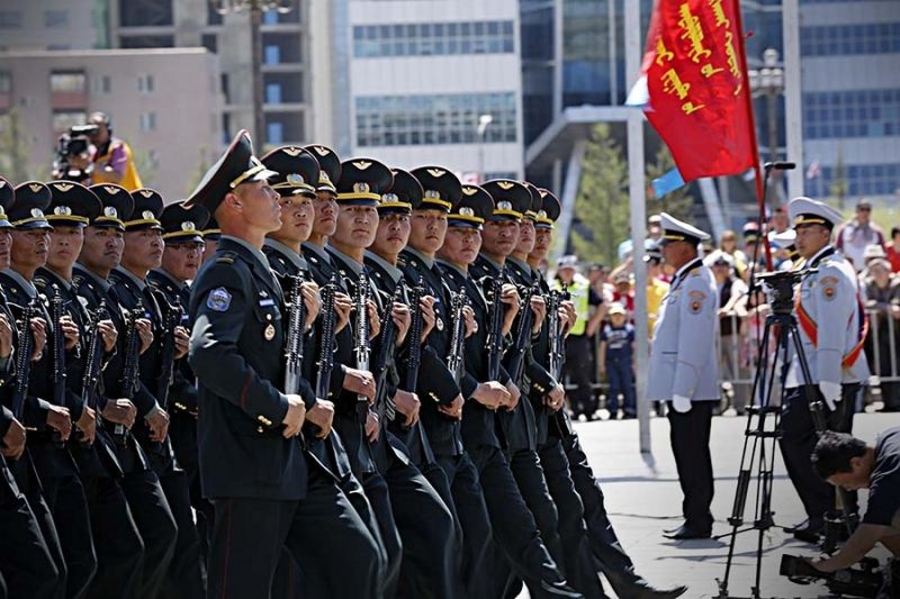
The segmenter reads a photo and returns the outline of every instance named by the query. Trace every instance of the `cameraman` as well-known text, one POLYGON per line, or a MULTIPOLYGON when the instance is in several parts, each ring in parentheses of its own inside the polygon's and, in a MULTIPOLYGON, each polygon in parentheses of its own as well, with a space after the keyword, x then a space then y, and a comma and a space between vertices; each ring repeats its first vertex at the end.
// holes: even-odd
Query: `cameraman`
POLYGON ((810 561, 811 565, 823 572, 834 572, 848 567, 858 562, 880 541, 895 557, 900 556, 900 473, 900 426, 883 431, 873 447, 847 433, 825 432, 817 443, 811 458, 813 466, 817 474, 834 486, 840 486, 849 491, 869 488, 869 498, 865 515, 860 525, 837 554, 830 558, 810 561))
POLYGON ((52 179, 73 181, 88 186, 92 184, 91 176, 93 171, 93 166, 91 158, 92 148, 89 137, 77 131, 77 127, 73 127, 69 132, 62 135, 58 141, 58 146, 52 172, 52 179))
POLYGON ((118 138, 112 137, 112 128, 109 116, 101 112, 95 112, 90 115, 89 123, 96 126, 96 130, 91 134, 91 140, 96 149, 93 158, 94 167, 93 184, 108 183, 118 184, 131 192, 144 187, 135 166, 131 150, 127 143, 118 138))

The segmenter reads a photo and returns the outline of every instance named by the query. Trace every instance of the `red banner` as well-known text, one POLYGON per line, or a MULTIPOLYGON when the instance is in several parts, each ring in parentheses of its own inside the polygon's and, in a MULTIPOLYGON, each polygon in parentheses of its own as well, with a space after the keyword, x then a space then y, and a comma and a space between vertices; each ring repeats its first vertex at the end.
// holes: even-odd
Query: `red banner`
POLYGON ((650 104, 645 108, 648 119, 666 143, 684 180, 743 173, 759 165, 738 0, 658 0, 651 19, 642 71, 646 77, 650 104))

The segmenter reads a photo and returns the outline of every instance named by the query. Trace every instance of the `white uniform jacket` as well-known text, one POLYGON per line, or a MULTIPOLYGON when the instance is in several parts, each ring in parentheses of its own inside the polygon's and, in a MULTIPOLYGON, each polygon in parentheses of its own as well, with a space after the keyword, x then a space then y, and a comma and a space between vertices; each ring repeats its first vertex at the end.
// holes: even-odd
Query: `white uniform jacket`
POLYGON ((670 400, 676 395, 687 397, 694 401, 719 400, 719 381, 718 358, 716 348, 719 320, 717 312, 719 308, 718 288, 711 270, 698 258, 680 269, 666 296, 662 299, 652 341, 647 395, 650 400, 670 400))
MULTIPOLYGON (((865 314, 860 303, 857 278, 853 266, 830 244, 805 264, 803 270, 818 269, 802 278, 795 300, 795 314, 799 327, 801 344, 810 368, 811 385, 822 382, 839 383, 854 383, 865 382, 870 374, 862 346, 865 334, 865 314)), ((786 384, 787 388, 797 387, 805 383, 798 359, 792 359, 786 384)))

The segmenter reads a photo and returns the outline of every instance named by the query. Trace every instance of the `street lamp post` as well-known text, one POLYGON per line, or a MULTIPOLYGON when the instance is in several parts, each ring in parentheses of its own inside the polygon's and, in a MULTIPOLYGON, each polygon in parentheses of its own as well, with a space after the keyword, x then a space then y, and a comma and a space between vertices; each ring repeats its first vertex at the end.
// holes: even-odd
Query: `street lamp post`
POLYGON ((477 128, 477 134, 479 142, 478 153, 478 157, 479 167, 478 172, 479 184, 484 182, 485 169, 484 162, 484 149, 485 137, 487 128, 493 120, 493 116, 490 114, 483 114, 479 116, 477 128))
POLYGON ((262 62, 262 37, 261 28, 263 13, 270 10, 274 10, 281 14, 286 14, 293 9, 294 0, 210 0, 213 9, 223 16, 227 14, 249 11, 249 16, 251 31, 252 106, 253 116, 253 135, 259 148, 263 147, 266 141, 265 126, 262 62))

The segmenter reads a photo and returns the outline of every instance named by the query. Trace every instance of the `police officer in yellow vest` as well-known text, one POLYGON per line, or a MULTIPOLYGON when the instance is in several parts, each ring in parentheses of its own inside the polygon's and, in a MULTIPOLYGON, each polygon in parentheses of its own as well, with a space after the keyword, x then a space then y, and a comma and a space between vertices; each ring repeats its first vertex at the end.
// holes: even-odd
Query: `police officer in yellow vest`
POLYGON ((564 374, 575 387, 574 391, 568 395, 570 408, 575 419, 584 414, 588 420, 592 420, 598 407, 592 388, 591 373, 595 371, 593 362, 594 354, 593 336, 603 319, 605 311, 601 298, 593 291, 588 280, 577 271, 577 256, 568 255, 560 258, 557 265, 557 272, 553 287, 559 291, 564 285, 575 306, 577 318, 567 338, 564 374), (595 309, 591 314, 592 305, 595 309))
POLYGON ((823 528, 825 513, 834 507, 834 489, 815 474, 810 459, 817 437, 807 397, 808 390, 819 400, 825 402, 824 410, 828 428, 842 432, 850 432, 857 399, 870 372, 862 349, 867 330, 867 321, 860 299, 854 268, 831 244, 832 231, 843 219, 840 213, 824 203, 806 198, 795 198, 789 205, 790 216, 797 234, 795 244, 799 254, 805 261, 801 271, 808 272, 799 286, 795 306, 802 346, 808 361, 811 380, 805 380, 798 361, 792 359, 787 378, 785 404, 782 420, 781 447, 786 467, 809 518, 807 524, 789 529, 800 540, 816 543, 823 528))
POLYGON ((144 188, 136 168, 130 147, 125 141, 112 136, 112 128, 109 116, 101 112, 94 112, 89 119, 89 123, 97 127, 96 131, 89 136, 96 150, 92 158, 94 169, 92 180, 94 184, 107 183, 112 183, 120 185, 130 192, 144 188))

